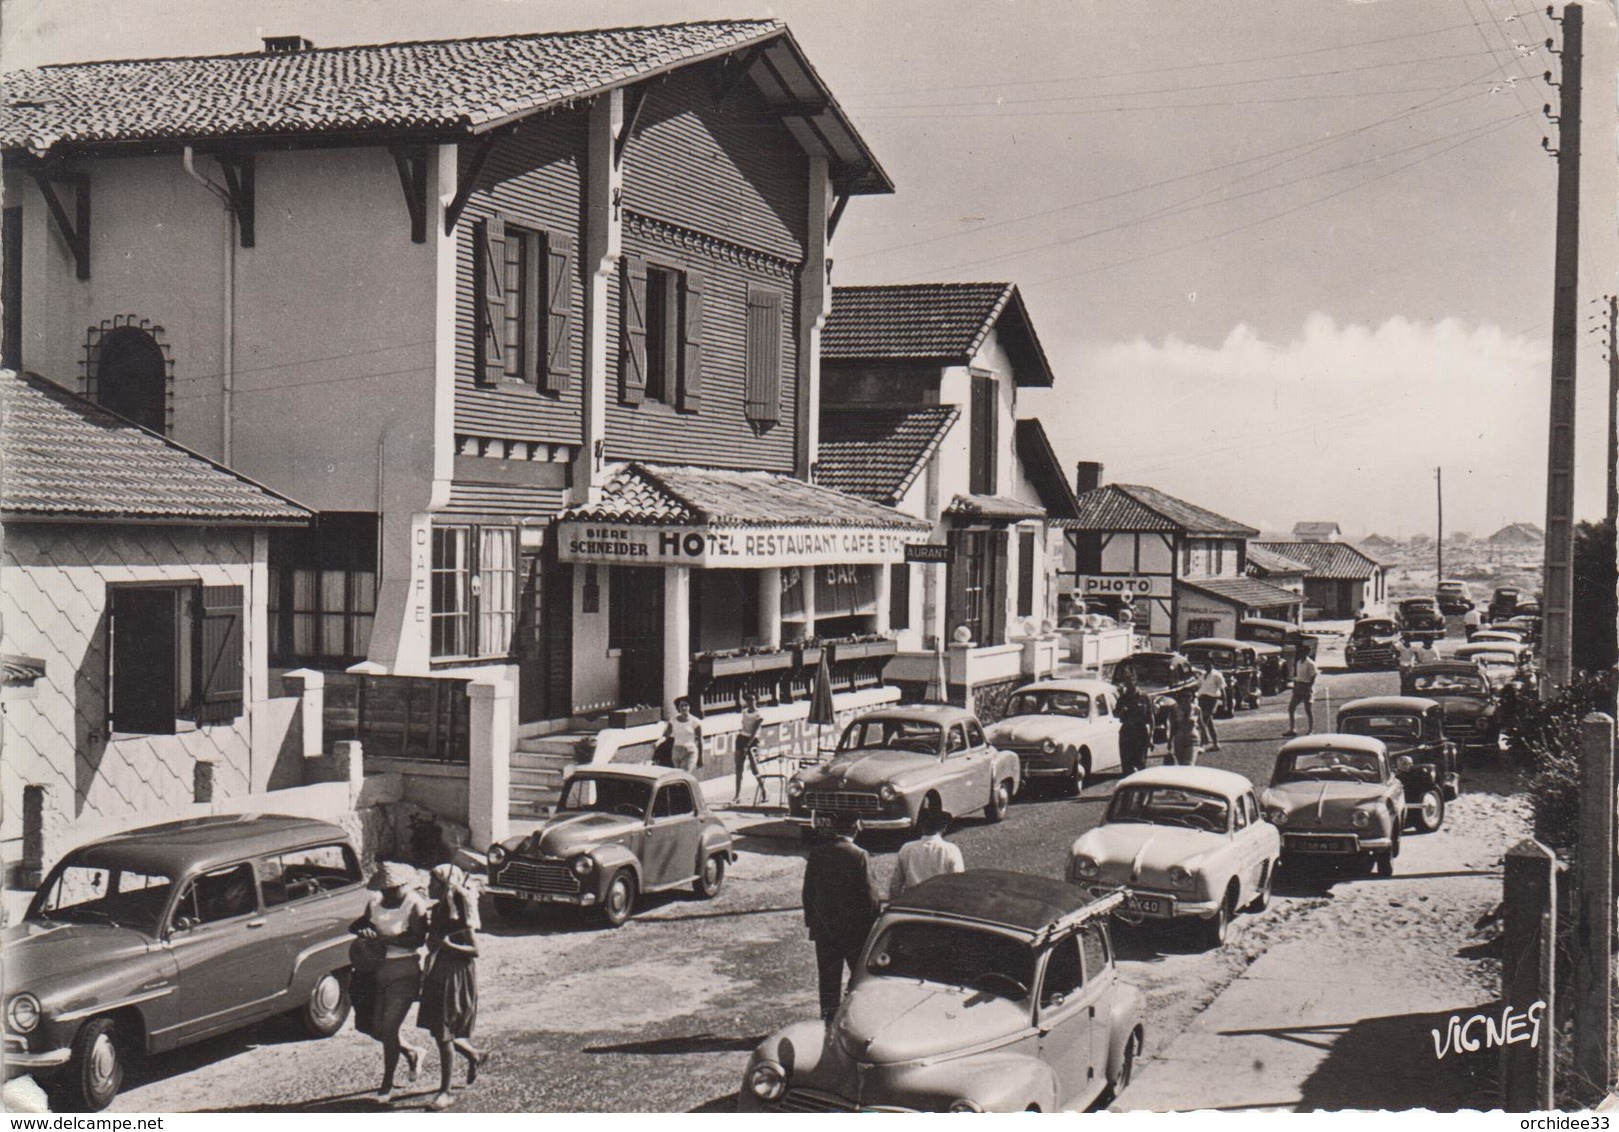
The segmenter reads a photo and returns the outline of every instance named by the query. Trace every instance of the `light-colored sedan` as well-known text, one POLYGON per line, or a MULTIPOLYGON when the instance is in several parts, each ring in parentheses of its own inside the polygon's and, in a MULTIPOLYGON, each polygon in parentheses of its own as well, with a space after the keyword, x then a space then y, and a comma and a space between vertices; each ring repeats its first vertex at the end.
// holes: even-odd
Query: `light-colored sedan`
POLYGON ((1223 944, 1229 924, 1239 909, 1263 910, 1268 904, 1282 841, 1275 827, 1264 820, 1252 784, 1239 774, 1205 767, 1167 766, 1148 768, 1119 782, 1103 823, 1072 842, 1065 872, 1071 882, 1098 896, 1124 886, 1130 892, 1119 913, 1125 919, 1161 921, 1195 920, 1208 947, 1223 944))
POLYGON ((1056 781, 1071 793, 1078 793, 1090 775, 1120 771, 1119 720, 1113 713, 1117 692, 1112 684, 1096 679, 1045 680, 1019 688, 1009 699, 1003 719, 986 730, 988 742, 1018 755, 1025 784, 1037 780, 1056 781))
POLYGON ((1309 858, 1336 860, 1374 867, 1384 875, 1393 875, 1393 861, 1399 854, 1405 807, 1405 788, 1382 740, 1355 734, 1325 733, 1291 739, 1279 749, 1271 782, 1262 799, 1266 818, 1283 831, 1284 851, 1289 864, 1309 858))

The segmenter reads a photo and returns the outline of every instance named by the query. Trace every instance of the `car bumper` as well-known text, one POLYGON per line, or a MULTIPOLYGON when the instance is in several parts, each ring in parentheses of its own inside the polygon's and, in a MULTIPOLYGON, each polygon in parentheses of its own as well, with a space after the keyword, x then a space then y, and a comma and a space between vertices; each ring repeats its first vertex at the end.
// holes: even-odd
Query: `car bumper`
MULTIPOLYGON (((857 813, 852 815, 858 819, 863 829, 872 830, 887 830, 910 829, 914 823, 910 816, 896 816, 866 815, 857 813)), ((785 819, 788 823, 804 827, 810 827, 814 821, 810 815, 789 814, 785 819)))
MULTIPOLYGON (((1218 901, 1189 899, 1183 894, 1167 891, 1157 891, 1131 890, 1139 891, 1139 895, 1166 902, 1168 911, 1155 913, 1147 911, 1127 910, 1123 905, 1115 914, 1130 922, 1138 922, 1142 920, 1167 920, 1189 918, 1207 919, 1215 915, 1220 906, 1218 901)), ((1118 891, 1119 885, 1085 884, 1086 889, 1095 897, 1104 897, 1118 891)))
POLYGON ((43 1051, 19 1051, 8 1048, 4 1051, 5 1075, 7 1079, 35 1071, 56 1069, 66 1064, 71 1058, 71 1050, 66 1047, 43 1051))
POLYGON ((558 904, 582 907, 590 907, 599 903, 596 892, 564 893, 536 892, 503 885, 490 885, 481 890, 494 895, 512 897, 536 904, 558 904))
POLYGON ((1365 837, 1358 834, 1339 831, 1300 831, 1283 833, 1283 852, 1291 854, 1317 854, 1325 856, 1348 856, 1391 849, 1394 843, 1391 836, 1365 837))

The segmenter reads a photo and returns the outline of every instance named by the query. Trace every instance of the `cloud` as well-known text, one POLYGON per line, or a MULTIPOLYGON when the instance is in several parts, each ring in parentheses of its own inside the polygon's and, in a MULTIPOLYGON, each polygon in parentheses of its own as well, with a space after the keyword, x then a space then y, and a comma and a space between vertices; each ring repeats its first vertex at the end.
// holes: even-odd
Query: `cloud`
POLYGON ((1339 325, 1331 316, 1315 312, 1289 341, 1267 341, 1250 326, 1238 324, 1219 345, 1203 345, 1176 338, 1093 344, 1060 363, 1057 390, 1025 397, 1020 412, 1041 416, 1064 460, 1102 459, 1112 482, 1147 482, 1255 525, 1286 528, 1299 519, 1334 519, 1353 532, 1431 530, 1434 523, 1434 467, 1445 467, 1447 528, 1480 530, 1519 518, 1538 519, 1544 509, 1544 458, 1548 352, 1544 343, 1451 318, 1430 324, 1394 317, 1377 326, 1339 325))

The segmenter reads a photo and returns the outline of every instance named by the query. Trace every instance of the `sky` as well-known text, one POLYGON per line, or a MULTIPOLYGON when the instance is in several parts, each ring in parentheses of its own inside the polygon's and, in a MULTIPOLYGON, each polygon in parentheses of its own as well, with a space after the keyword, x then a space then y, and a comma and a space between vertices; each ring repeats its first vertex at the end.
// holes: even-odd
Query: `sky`
MULTIPOLYGON (((1018 411, 1041 418, 1063 462, 1101 460, 1109 482, 1147 483, 1266 530, 1288 530, 1296 520, 1337 520, 1349 534, 1433 532, 1435 469, 1443 467, 1446 529, 1484 535, 1513 520, 1543 522, 1557 165, 1540 144, 1560 145, 1556 108, 1561 26, 1528 0, 1227 0, 1214 4, 1143 4, 1133 0, 464 0, 427 3, 369 0, 0 0, 0 65, 256 49, 261 34, 304 34, 319 46, 723 18, 782 17, 895 181, 896 194, 852 201, 836 234, 834 283, 1005 280, 1019 284, 1058 380, 1051 391, 1024 391, 1018 411)), ((1614 0, 1586 4, 1577 516, 1601 517, 1606 453, 1605 295, 1619 291, 1619 168, 1614 0)))

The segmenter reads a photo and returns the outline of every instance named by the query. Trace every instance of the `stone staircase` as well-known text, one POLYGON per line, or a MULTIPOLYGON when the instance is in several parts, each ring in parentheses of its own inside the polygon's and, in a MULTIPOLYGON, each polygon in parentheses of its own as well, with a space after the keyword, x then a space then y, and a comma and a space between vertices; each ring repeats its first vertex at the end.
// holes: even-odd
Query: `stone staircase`
POLYGON ((590 736, 588 732, 570 731, 519 740, 510 762, 509 815, 514 833, 536 825, 550 815, 559 798, 565 770, 577 763, 577 744, 590 736))

